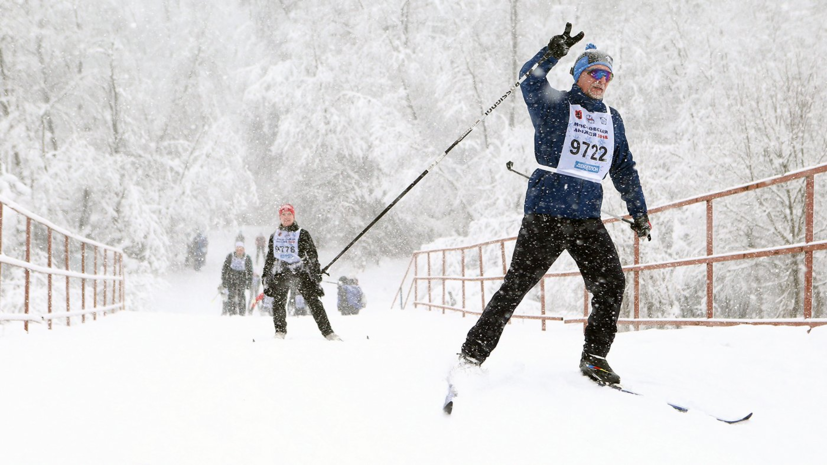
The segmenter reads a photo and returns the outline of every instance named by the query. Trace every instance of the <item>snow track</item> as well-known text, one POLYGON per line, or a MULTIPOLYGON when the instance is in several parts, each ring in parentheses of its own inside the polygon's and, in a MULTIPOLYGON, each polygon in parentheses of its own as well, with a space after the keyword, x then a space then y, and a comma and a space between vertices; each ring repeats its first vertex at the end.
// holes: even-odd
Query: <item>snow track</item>
POLYGON ((509 324, 499 346, 479 376, 464 379, 457 402, 462 404, 450 417, 441 413, 446 374, 473 319, 418 310, 391 310, 387 307, 406 263, 398 260, 359 274, 370 304, 360 315, 343 317, 335 311, 333 285, 324 301, 342 344, 323 340, 311 317, 289 318, 287 340, 274 341, 271 321, 265 317, 220 317, 220 300, 210 302, 218 278, 214 268, 172 276, 170 289, 160 295, 154 312, 124 312, 87 324, 47 331, 37 327, 28 335, 7 326, 0 337, 0 464, 467 464, 718 463, 735 464, 820 463, 821 420, 827 415, 827 404, 819 398, 827 385, 827 375, 818 368, 827 353, 827 329, 749 327, 652 330, 619 334, 610 358, 625 383, 651 396, 725 415, 754 411, 754 419, 739 425, 726 425, 700 413, 679 414, 663 403, 602 389, 579 375, 577 364, 583 337, 579 325, 551 325, 544 334, 535 322, 509 324))

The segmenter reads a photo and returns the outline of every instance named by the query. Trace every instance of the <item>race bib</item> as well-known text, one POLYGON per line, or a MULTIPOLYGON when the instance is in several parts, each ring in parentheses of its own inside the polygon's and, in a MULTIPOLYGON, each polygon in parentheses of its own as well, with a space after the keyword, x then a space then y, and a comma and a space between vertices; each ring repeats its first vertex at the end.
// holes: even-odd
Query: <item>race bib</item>
POLYGON ((301 262, 301 260, 298 254, 298 242, 301 229, 294 231, 277 230, 273 237, 273 253, 275 258, 288 264, 295 264, 301 262))
POLYGON ((590 112, 577 105, 570 105, 570 114, 566 136, 556 172, 586 180, 599 183, 605 178, 609 171, 612 163, 614 152, 614 134, 611 113, 590 112))
POLYGON ((245 269, 245 262, 244 257, 239 258, 234 254, 230 265, 231 269, 238 271, 244 271, 245 269))

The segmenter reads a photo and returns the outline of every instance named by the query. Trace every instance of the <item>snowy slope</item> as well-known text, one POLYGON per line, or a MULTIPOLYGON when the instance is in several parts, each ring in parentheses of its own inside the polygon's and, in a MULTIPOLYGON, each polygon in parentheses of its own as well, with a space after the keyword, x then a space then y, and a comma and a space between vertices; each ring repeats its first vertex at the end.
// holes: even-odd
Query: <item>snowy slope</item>
POLYGON ((582 339, 580 326, 552 324, 544 334, 537 322, 513 323, 479 376, 464 379, 453 416, 441 413, 445 374, 473 319, 418 310, 388 309, 407 262, 401 259, 358 273, 370 303, 360 315, 343 317, 335 310, 335 286, 327 285, 325 304, 341 343, 324 341, 310 316, 289 319, 287 340, 274 340, 271 320, 263 317, 220 317, 220 298, 213 301, 220 262, 233 245, 228 238, 212 238, 207 268, 171 276, 152 311, 124 312, 91 323, 47 332, 38 325, 29 335, 8 326, 0 336, 0 464, 537 464, 554 463, 577 464, 810 464, 825 463, 820 448, 827 406, 821 397, 827 386, 827 375, 820 367, 827 351, 827 329, 748 327, 644 331, 619 334, 609 359, 628 385, 649 395, 642 399, 595 386, 578 374, 577 365, 582 339), (699 412, 679 413, 662 403, 660 398, 728 416, 754 411, 754 419, 739 425, 725 425, 699 412))

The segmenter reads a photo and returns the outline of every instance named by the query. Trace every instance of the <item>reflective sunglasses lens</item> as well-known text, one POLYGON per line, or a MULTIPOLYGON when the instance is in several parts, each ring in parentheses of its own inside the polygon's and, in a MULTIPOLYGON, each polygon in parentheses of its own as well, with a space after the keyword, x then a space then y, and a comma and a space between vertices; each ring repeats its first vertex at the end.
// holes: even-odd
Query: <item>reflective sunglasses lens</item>
POLYGON ((589 75, 596 80, 600 80, 604 78, 608 81, 611 81, 613 76, 611 72, 606 70, 598 69, 589 71, 589 75))

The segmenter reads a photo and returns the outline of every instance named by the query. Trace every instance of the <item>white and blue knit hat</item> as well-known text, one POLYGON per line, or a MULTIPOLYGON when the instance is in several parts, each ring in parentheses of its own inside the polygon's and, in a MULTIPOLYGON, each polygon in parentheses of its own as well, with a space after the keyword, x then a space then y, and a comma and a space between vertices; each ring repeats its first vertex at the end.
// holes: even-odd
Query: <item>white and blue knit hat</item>
POLYGON ((595 65, 602 65, 607 67, 613 73, 613 59, 608 54, 597 49, 597 48, 594 44, 588 43, 584 52, 577 58, 574 65, 571 69, 571 73, 573 76, 575 82, 577 82, 582 72, 588 68, 595 65))

